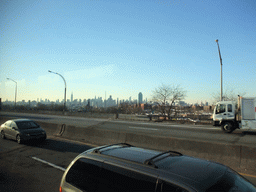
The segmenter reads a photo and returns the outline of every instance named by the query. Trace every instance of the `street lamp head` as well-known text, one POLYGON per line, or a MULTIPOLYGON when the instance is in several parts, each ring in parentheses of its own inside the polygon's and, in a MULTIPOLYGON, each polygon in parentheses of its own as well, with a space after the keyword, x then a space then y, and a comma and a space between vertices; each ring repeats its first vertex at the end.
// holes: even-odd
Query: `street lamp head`
POLYGON ((55 72, 53 72, 49 70, 48 71, 48 72, 53 73, 58 75, 63 79, 65 86, 64 99, 64 106, 63 111, 65 112, 66 98, 66 82, 63 76, 62 75, 55 72))
POLYGON ((214 40, 218 43, 218 39, 214 40))

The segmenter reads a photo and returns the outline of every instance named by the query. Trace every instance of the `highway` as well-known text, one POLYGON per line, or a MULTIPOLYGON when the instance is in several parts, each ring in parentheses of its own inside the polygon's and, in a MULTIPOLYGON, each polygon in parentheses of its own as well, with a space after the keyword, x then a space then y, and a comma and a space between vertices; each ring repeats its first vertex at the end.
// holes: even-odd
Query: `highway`
MULTIPOLYGON (((6 192, 13 191, 58 191, 61 178, 65 169, 69 164, 77 155, 86 150, 97 145, 70 140, 59 137, 49 136, 45 142, 40 144, 26 144, 20 145, 16 142, 11 140, 0 140, 0 191, 6 192)), ((83 127, 85 128, 92 127, 96 129, 104 129, 137 133, 144 134, 159 135, 167 137, 172 136, 183 138, 201 139, 205 137, 216 142, 225 142, 242 143, 248 145, 253 145, 255 137, 254 133, 248 134, 244 134, 238 131, 233 134, 224 134, 218 129, 211 126, 193 125, 180 125, 149 122, 131 122, 119 120, 82 118, 78 117, 56 116, 48 115, 11 113, 1 112, 0 117, 9 118, 27 118, 32 119, 38 122, 64 123, 68 125, 83 127)), ((256 185, 256 174, 249 174, 249 175, 241 173, 246 178, 256 185)))
POLYGON ((211 125, 204 125, 182 124, 164 123, 160 122, 138 121, 127 121, 116 119, 108 119, 88 118, 69 116, 60 116, 52 115, 17 113, 4 112, 0 112, 1 117, 18 118, 26 118, 34 120, 38 122, 43 122, 60 124, 64 124, 78 127, 82 127, 87 128, 92 127, 95 129, 113 130, 121 132, 126 132, 137 133, 147 135, 154 135, 166 137, 172 137, 184 139, 189 139, 199 141, 203 141, 238 145, 251 146, 253 147, 256 146, 256 132, 248 131, 235 130, 232 134, 226 134, 221 131, 220 127, 214 127, 211 125))

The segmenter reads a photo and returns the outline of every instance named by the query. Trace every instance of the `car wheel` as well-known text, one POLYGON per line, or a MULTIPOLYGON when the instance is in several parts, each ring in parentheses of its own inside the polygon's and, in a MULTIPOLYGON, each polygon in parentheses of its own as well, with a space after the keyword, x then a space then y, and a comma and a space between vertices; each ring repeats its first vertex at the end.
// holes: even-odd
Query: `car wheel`
POLYGON ((224 122, 221 126, 222 130, 226 133, 232 133, 234 130, 233 126, 231 122, 224 122))
POLYGON ((47 136, 44 137, 44 139, 43 137, 41 141, 44 142, 46 140, 47 136))
POLYGON ((1 138, 4 139, 6 138, 4 132, 5 131, 1 131, 1 138))
POLYGON ((21 144, 22 142, 20 136, 21 135, 17 135, 16 139, 18 144, 21 144))

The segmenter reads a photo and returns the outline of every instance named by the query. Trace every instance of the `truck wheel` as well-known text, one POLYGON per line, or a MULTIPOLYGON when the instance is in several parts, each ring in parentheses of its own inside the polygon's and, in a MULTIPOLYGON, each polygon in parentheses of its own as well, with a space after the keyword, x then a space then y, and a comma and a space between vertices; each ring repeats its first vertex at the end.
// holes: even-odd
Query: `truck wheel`
POLYGON ((222 130, 226 133, 232 133, 234 131, 233 124, 230 122, 224 122, 221 126, 222 130))

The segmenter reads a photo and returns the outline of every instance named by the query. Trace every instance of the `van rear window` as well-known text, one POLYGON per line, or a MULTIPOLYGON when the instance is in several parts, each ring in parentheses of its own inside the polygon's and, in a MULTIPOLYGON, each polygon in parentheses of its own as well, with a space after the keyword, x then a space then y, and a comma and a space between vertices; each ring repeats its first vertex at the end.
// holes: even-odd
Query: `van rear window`
POLYGON ((100 172, 101 162, 95 161, 90 159, 80 158, 82 159, 78 159, 73 165, 68 172, 66 176, 66 182, 67 182, 76 187, 84 191, 95 191, 96 187, 97 187, 99 174, 100 172))

